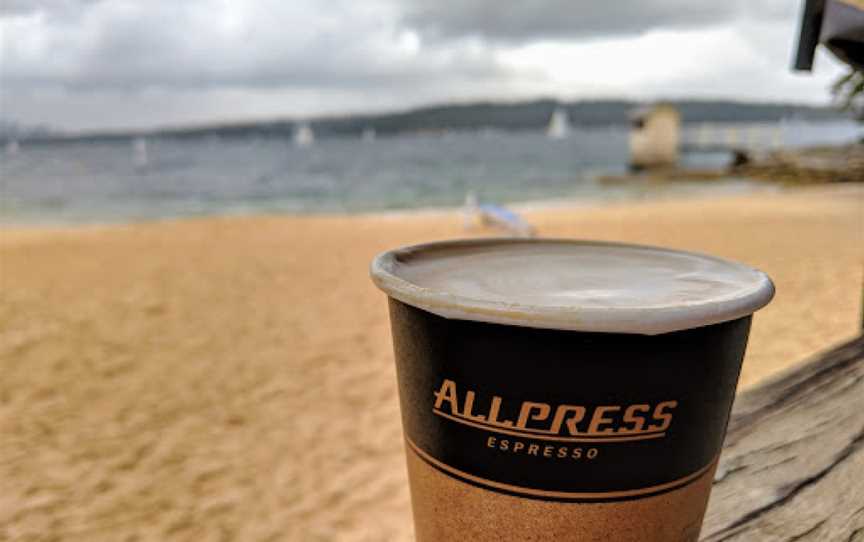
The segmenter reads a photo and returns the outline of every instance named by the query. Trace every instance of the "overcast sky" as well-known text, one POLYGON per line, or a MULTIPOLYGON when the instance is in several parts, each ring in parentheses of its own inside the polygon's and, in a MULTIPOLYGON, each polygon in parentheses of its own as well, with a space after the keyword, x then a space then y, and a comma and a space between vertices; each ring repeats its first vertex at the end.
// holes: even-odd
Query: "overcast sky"
POLYGON ((400 109, 422 104, 479 99, 519 99, 544 95, 564 99, 694 97, 770 101, 779 100, 823 104, 829 100, 829 85, 844 69, 823 53, 812 75, 793 74, 789 69, 798 28, 799 2, 792 0, 618 0, 607 1, 537 0, 506 2, 499 0, 0 0, 0 118, 31 124, 43 123, 70 130, 154 126, 400 109))

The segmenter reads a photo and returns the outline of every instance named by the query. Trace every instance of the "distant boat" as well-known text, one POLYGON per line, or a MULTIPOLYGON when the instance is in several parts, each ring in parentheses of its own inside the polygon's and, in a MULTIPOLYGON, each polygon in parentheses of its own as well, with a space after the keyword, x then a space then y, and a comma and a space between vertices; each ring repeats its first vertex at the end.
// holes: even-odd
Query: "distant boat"
POLYGON ((570 129, 569 119, 565 110, 558 106, 554 111, 550 119, 547 129, 547 136, 551 139, 563 139, 568 136, 570 129))
POLYGON ((149 158, 147 140, 142 137, 136 137, 132 142, 132 160, 135 167, 139 168, 146 167, 149 163, 149 158))
POLYGON ((315 141, 314 133, 307 122, 301 122, 296 127, 293 136, 294 145, 298 147, 306 147, 312 145, 315 141))
POLYGON ((12 156, 17 155, 20 149, 18 141, 14 139, 8 141, 5 147, 5 151, 7 155, 12 156))
POLYGON ((372 142, 376 140, 377 135, 375 129, 371 127, 366 127, 362 132, 361 139, 365 142, 372 142))

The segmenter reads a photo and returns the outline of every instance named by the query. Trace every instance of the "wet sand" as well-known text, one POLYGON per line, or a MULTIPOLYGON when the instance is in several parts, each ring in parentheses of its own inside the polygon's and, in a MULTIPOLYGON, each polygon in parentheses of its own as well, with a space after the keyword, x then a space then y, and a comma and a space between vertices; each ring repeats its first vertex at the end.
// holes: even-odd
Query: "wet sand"
MULTIPOLYGON (((367 264, 376 252, 399 245, 466 235, 458 212, 426 212, 360 216, 220 218, 117 226, 4 229, 0 243, 0 540, 405 540, 411 536, 411 520, 385 300, 367 278, 367 264)), ((526 211, 542 235, 640 242, 712 253, 760 267, 774 278, 778 291, 774 302, 756 317, 741 382, 746 387, 856 333, 859 326, 864 248, 864 190, 859 184, 705 200, 656 201, 588 208, 566 205, 526 211)), ((467 235, 489 235, 492 231, 475 229, 467 235)))

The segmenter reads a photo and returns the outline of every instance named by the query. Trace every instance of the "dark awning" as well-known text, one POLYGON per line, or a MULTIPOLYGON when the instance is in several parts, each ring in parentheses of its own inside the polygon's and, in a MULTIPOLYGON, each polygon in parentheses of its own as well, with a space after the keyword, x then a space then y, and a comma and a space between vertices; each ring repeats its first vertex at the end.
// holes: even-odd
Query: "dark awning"
POLYGON ((812 68, 815 50, 818 44, 824 45, 841 60, 860 70, 864 70, 864 0, 805 0, 798 47, 794 68, 800 70, 808 70, 812 68))

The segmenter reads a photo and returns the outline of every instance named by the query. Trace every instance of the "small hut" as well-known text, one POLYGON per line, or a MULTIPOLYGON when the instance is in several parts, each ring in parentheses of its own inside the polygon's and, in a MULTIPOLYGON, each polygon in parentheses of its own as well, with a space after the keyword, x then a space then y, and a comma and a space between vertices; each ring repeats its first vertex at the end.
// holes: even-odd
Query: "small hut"
POLYGON ((676 108, 667 104, 658 104, 637 109, 631 115, 630 148, 630 167, 636 170, 658 168, 675 167, 678 162, 681 118, 680 114, 676 108))

